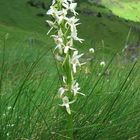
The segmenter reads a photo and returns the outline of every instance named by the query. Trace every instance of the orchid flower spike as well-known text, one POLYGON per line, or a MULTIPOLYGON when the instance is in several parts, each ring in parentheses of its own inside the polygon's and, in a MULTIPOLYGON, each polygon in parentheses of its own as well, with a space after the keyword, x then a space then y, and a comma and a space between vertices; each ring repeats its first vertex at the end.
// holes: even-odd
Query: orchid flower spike
POLYGON ((66 107, 65 108, 68 114, 72 114, 71 113, 70 105, 76 101, 78 95, 86 95, 82 93, 81 94, 79 84, 75 79, 75 74, 77 73, 77 69, 86 63, 81 63, 80 61, 81 57, 85 54, 79 54, 78 50, 74 46, 74 41, 78 41, 78 42, 82 43, 84 40, 78 37, 78 33, 77 26, 81 24, 80 22, 79 24, 79 20, 76 16, 79 14, 76 11, 77 3, 72 0, 52 0, 52 3, 49 10, 47 11, 47 15, 52 17, 52 19, 46 20, 46 21, 50 27, 50 29, 48 32, 49 35, 53 30, 53 35, 50 35, 53 39, 55 43, 54 51, 53 52, 55 56, 55 58, 59 64, 61 72, 62 77, 63 76, 62 80, 62 84, 60 88, 58 90, 58 94, 61 99, 62 104, 60 106, 66 107))

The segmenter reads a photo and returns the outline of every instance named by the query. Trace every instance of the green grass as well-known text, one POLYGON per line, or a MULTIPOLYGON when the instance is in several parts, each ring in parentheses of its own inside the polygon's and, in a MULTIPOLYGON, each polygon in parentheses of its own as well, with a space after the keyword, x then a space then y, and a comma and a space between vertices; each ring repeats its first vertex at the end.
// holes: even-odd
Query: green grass
MULTIPOLYGON (((1 60, 0 86, 1 96, 1 135, 2 140, 19 140, 26 139, 41 140, 52 139, 57 140, 66 139, 67 131, 71 131, 66 128, 66 121, 67 117, 63 109, 59 105, 59 100, 57 96, 57 90, 59 86, 59 76, 57 73, 56 66, 53 57, 49 58, 51 61, 46 61, 51 54, 51 52, 39 52, 36 47, 33 54, 31 48, 21 48, 22 52, 20 55, 17 49, 14 54, 9 48, 5 48, 1 60)), ((74 136, 76 140, 103 139, 123 139, 121 140, 128 139, 135 137, 136 140, 139 137, 140 127, 139 123, 140 119, 139 101, 140 103, 139 92, 139 78, 140 80, 139 69, 140 63, 127 63, 124 61, 122 56, 118 56, 107 64, 106 68, 102 68, 97 60, 89 63, 89 67, 90 73, 86 74, 85 73, 84 67, 77 76, 80 84, 82 88, 82 92, 86 94, 86 97, 80 97, 78 101, 72 106, 73 119, 74 125, 74 136)))
MULTIPOLYGON (((15 0, 11 1, 1 0, 0 3, 0 77, 1 115, 0 120, 1 124, 0 131, 0 136, 1 140, 67 140, 67 135, 68 131, 73 131, 66 128, 67 117, 65 114, 64 109, 59 106, 60 101, 57 94, 58 87, 60 86, 59 78, 61 77, 58 73, 55 61, 52 54, 52 49, 54 45, 53 41, 45 34, 48 30, 48 26, 46 26, 44 21, 48 18, 47 16, 42 18, 35 16, 39 12, 47 12, 40 9, 33 8, 27 5, 25 0, 15 0)), ((79 8, 81 10, 85 10, 89 9, 96 13, 101 12, 103 18, 99 18, 96 16, 88 16, 84 14, 80 14, 79 16, 82 23, 79 28, 79 35, 86 40, 83 44, 75 44, 85 55, 84 59, 92 58, 79 72, 77 76, 79 82, 81 86, 81 91, 86 94, 86 97, 79 97, 79 99, 72 107, 74 127, 74 140, 80 140, 138 140, 140 136, 140 108, 140 99, 139 95, 140 91, 139 85, 140 81, 140 74, 139 70, 140 64, 140 60, 133 62, 126 58, 122 52, 130 28, 133 28, 128 42, 134 43, 138 40, 139 34, 133 27, 137 26, 139 29, 139 24, 130 21, 126 22, 124 20, 114 16, 108 17, 111 14, 109 10, 104 7, 80 3, 79 8), (91 47, 95 47, 95 54, 91 55, 87 50, 91 47), (101 61, 106 61, 106 67, 104 68, 99 65, 101 61)))

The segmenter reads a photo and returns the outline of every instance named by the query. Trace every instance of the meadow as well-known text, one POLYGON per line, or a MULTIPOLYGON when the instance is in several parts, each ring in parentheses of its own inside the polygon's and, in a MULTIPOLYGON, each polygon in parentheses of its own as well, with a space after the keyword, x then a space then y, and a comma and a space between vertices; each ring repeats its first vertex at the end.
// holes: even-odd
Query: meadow
MULTIPOLYGON (((0 93, 1 115, 0 120, 1 124, 0 129, 0 140, 65 140, 70 139, 66 134, 72 131, 75 140, 140 140, 140 64, 139 54, 140 49, 137 45, 140 40, 140 26, 139 19, 132 15, 124 15, 125 11, 120 17, 108 8, 104 6, 100 5, 85 3, 84 1, 78 2, 78 6, 77 10, 80 14, 79 16, 81 24, 78 29, 80 37, 84 38, 85 40, 83 44, 77 43, 75 45, 80 51, 84 53, 83 61, 87 60, 87 64, 82 67, 78 72, 76 76, 81 87, 81 90, 86 96, 79 97, 77 102, 72 105, 73 128, 68 130, 67 123, 68 116, 63 109, 59 106, 58 89, 60 85, 61 76, 58 69, 53 53, 54 43, 52 39, 46 34, 49 29, 45 21, 49 16, 38 16, 46 13, 46 10, 49 7, 50 1, 41 0, 46 4, 46 9, 39 7, 33 7, 24 0, 14 0, 10 1, 6 0, 0 0, 0 93), (127 45, 135 49, 133 53, 128 49, 124 50, 127 45), (89 53, 89 48, 95 48, 95 53, 93 54, 89 53), (100 63, 104 61, 106 65, 101 67, 100 63)), ((136 15, 139 12, 135 11, 136 15)))

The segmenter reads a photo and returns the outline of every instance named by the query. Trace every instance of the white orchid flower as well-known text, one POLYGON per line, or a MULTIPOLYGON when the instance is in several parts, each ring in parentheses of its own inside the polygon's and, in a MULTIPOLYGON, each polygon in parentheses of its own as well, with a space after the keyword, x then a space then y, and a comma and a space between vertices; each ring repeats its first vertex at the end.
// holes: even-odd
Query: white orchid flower
POLYGON ((69 50, 77 51, 76 50, 76 49, 72 47, 73 45, 73 40, 71 39, 66 45, 65 47, 64 45, 64 53, 67 54, 69 50))
POLYGON ((66 88, 62 87, 60 89, 59 87, 58 93, 60 94, 60 98, 62 98, 64 95, 66 91, 68 91, 66 88))
POLYGON ((80 63, 79 58, 83 56, 85 54, 82 54, 78 55, 78 51, 74 51, 73 55, 71 59, 71 63, 73 68, 73 72, 76 73, 77 66, 82 67, 80 66, 86 63, 80 63))
POLYGON ((61 28, 58 32, 58 35, 51 35, 51 37, 53 37, 56 44, 57 44, 54 50, 54 52, 57 48, 58 49, 60 54, 64 53, 63 52, 63 34, 61 28))
POLYGON ((58 35, 51 35, 51 37, 53 37, 56 44, 59 45, 63 45, 63 34, 61 28, 58 32, 58 35))
POLYGON ((72 46, 68 46, 68 45, 64 47, 64 53, 67 54, 69 50, 73 50, 76 51, 76 49, 71 47, 72 46))
POLYGON ((80 42, 81 43, 85 40, 78 37, 77 36, 77 31, 76 27, 73 26, 71 29, 71 37, 75 40, 80 42))
POLYGON ((48 11, 47 10, 47 15, 52 15, 55 19, 58 24, 61 24, 64 19, 65 18, 67 14, 67 10, 66 9, 58 10, 53 6, 52 5, 48 11))
POLYGON ((74 17, 68 18, 66 16, 65 20, 66 18, 67 22, 66 24, 69 24, 69 26, 76 26, 80 24, 81 23, 76 23, 80 20, 78 19, 73 16, 74 17))
POLYGON ((73 3, 71 2, 70 4, 66 2, 65 1, 62 5, 67 9, 65 10, 69 10, 73 13, 75 14, 73 15, 77 15, 78 14, 75 10, 77 6, 77 3, 73 3))
POLYGON ((70 11, 74 13, 74 15, 78 15, 78 14, 75 10, 77 6, 77 3, 71 3, 69 9, 70 11))
POLYGON ((70 102, 68 97, 66 96, 65 96, 62 98, 63 104, 59 106, 66 107, 66 112, 67 110, 68 114, 71 114, 70 105, 71 104, 75 102, 75 100, 74 100, 70 102))
POLYGON ((86 95, 78 91, 80 90, 79 83, 75 81, 73 81, 72 88, 71 89, 75 97, 78 93, 79 94, 84 96, 86 95))
POLYGON ((65 9, 60 10, 62 11, 58 11, 55 13, 55 17, 58 24, 60 25, 65 18, 67 14, 67 10, 65 9))
POLYGON ((72 18, 66 18, 67 22, 65 26, 69 25, 71 30, 71 36, 67 37, 70 38, 71 38, 71 37, 75 40, 79 41, 81 44, 84 40, 77 37, 77 30, 76 26, 80 24, 81 23, 76 23, 80 20, 74 17, 70 17, 72 18))

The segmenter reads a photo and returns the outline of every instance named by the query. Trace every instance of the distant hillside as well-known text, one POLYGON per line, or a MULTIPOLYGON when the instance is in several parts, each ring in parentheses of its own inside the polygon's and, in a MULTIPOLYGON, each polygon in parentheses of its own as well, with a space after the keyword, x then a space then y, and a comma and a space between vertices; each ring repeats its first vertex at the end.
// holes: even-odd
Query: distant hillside
MULTIPOLYGON (((80 2, 77 9, 80 14, 79 13, 80 22, 82 23, 79 27, 79 35, 86 40, 83 44, 80 45, 82 50, 86 50, 91 47, 92 47, 96 48, 97 52, 103 51, 107 54, 106 55, 110 54, 111 55, 117 51, 121 51, 124 46, 126 38, 131 27, 133 29, 132 30, 129 42, 135 42, 137 39, 139 34, 136 27, 137 24, 133 22, 123 20, 123 19, 112 15, 112 13, 108 8, 101 6, 100 6, 93 4, 92 5, 88 2, 86 0, 86 4, 85 2, 80 0, 80 2)), ((5 33, 9 33, 11 38, 12 45, 16 44, 22 40, 22 42, 28 42, 25 40, 28 40, 33 34, 37 33, 39 37, 36 37, 38 42, 44 42, 44 46, 46 44, 51 44, 51 39, 46 34, 49 28, 45 22, 45 20, 50 18, 46 15, 47 8, 48 10, 50 3, 51 2, 44 0, 32 0, 30 1, 34 3, 33 4, 32 6, 29 2, 30 0, 0 0, 0 37, 4 35, 5 33), (45 4, 43 7, 43 3, 45 4)), ((42 43, 41 44, 38 46, 42 46, 42 43)))
MULTIPOLYGON (((87 2, 92 3, 90 4, 95 3, 105 6, 111 10, 114 14, 126 19, 131 20, 136 22, 140 22, 140 1, 138 0, 87 0, 87 2)), ((86 2, 85 0, 82 1, 86 2)))

